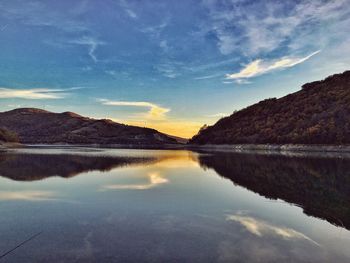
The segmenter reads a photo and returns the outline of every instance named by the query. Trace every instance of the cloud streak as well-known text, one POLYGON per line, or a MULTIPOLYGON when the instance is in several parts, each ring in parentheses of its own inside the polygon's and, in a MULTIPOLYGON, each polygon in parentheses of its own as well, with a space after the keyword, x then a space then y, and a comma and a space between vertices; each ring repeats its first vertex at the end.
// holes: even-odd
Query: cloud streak
POLYGON ((55 193, 48 191, 0 191, 0 201, 42 201, 57 200, 52 198, 55 196, 55 193))
POLYGON ((320 52, 319 50, 305 57, 284 57, 278 60, 266 61, 259 59, 253 61, 245 66, 243 69, 236 73, 228 74, 226 76, 227 79, 231 79, 238 80, 239 82, 243 79, 251 78, 271 72, 277 70, 281 70, 292 67, 304 62, 320 52))
POLYGON ((82 37, 82 38, 68 41, 70 44, 83 45, 88 47, 88 54, 90 57, 95 63, 99 61, 95 53, 98 47, 102 45, 105 45, 105 42, 101 41, 91 37, 82 37))
MULTIPOLYGON (((51 89, 45 88, 23 89, 15 89, 0 87, 0 99, 14 98, 25 99, 35 100, 46 99, 61 99, 67 96, 67 91, 72 89, 51 89)), ((73 89, 77 89, 78 88, 73 88, 73 89)))
POLYGON ((98 99, 98 101, 104 105, 113 106, 120 106, 139 107, 148 108, 149 110, 147 113, 145 117, 149 119, 156 120, 160 120, 165 119, 166 115, 170 110, 171 109, 161 107, 161 106, 155 104, 150 102, 136 101, 113 101, 105 99, 98 99))
POLYGON ((124 0, 121 0, 119 3, 122 8, 123 8, 125 12, 129 17, 133 19, 137 19, 138 17, 138 16, 129 6, 128 2, 124 0))

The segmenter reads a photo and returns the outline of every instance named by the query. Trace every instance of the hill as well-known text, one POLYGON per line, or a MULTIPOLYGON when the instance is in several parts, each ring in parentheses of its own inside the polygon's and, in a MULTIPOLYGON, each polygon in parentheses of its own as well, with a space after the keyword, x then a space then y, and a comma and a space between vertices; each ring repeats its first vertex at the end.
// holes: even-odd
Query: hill
POLYGON ((93 119, 81 116, 72 112, 56 113, 34 108, 22 108, 0 113, 0 126, 17 134, 20 142, 26 144, 49 144, 58 143, 81 144, 99 144, 103 145, 110 144, 154 145, 167 144, 173 144, 178 142, 176 140, 168 136, 153 129, 131 126, 113 122, 113 121, 104 119, 100 120, 93 119))
POLYGON ((322 81, 318 81, 305 84, 300 91, 288 95, 279 99, 274 98, 265 100, 232 114, 231 116, 220 119, 216 124, 202 129, 199 133, 192 138, 189 143, 194 144, 333 144, 337 145, 346 144, 350 144, 350 71, 328 77, 322 81))

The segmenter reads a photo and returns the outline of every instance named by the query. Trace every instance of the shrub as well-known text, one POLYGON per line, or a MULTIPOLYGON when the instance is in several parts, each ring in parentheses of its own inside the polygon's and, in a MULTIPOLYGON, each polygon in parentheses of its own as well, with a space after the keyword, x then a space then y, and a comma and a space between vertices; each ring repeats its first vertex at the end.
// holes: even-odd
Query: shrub
POLYGON ((18 135, 14 132, 8 130, 4 128, 0 128, 0 141, 9 142, 18 142, 19 140, 18 135))

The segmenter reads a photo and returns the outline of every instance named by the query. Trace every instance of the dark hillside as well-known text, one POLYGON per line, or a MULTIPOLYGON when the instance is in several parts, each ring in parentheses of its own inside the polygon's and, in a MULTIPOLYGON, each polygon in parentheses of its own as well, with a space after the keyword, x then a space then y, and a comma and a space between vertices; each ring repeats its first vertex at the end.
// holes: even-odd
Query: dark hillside
POLYGON ((132 126, 116 123, 110 120, 98 120, 85 117, 79 115, 71 112, 57 113, 50 112, 38 109, 28 108, 22 108, 0 113, 0 127, 3 127, 18 134, 19 142, 27 144, 47 144, 58 143, 81 144, 120 144, 147 145, 177 143, 176 140, 168 136, 153 129, 132 126))
POLYGON ((286 96, 279 99, 274 98, 265 100, 237 112, 220 120, 214 125, 202 130, 189 141, 193 144, 308 144, 350 144, 350 70, 343 73, 331 76, 323 80, 305 84, 300 91, 286 96))

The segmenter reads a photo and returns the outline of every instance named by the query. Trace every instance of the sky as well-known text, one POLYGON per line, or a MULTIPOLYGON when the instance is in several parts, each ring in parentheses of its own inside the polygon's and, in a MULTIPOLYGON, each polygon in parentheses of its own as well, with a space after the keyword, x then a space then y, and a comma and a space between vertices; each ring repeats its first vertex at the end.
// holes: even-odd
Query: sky
POLYGON ((195 134, 203 124, 213 124, 222 117, 266 98, 280 97, 299 90, 302 84, 350 69, 350 0, 275 1, 263 0, 226 0, 222 1, 206 0, 165 0, 161 1, 149 0, 74 0, 47 1, 25 0, 0 0, 0 112, 20 107, 36 107, 55 112, 71 111, 94 118, 105 118, 128 124, 154 128, 166 133, 189 138, 195 134))

